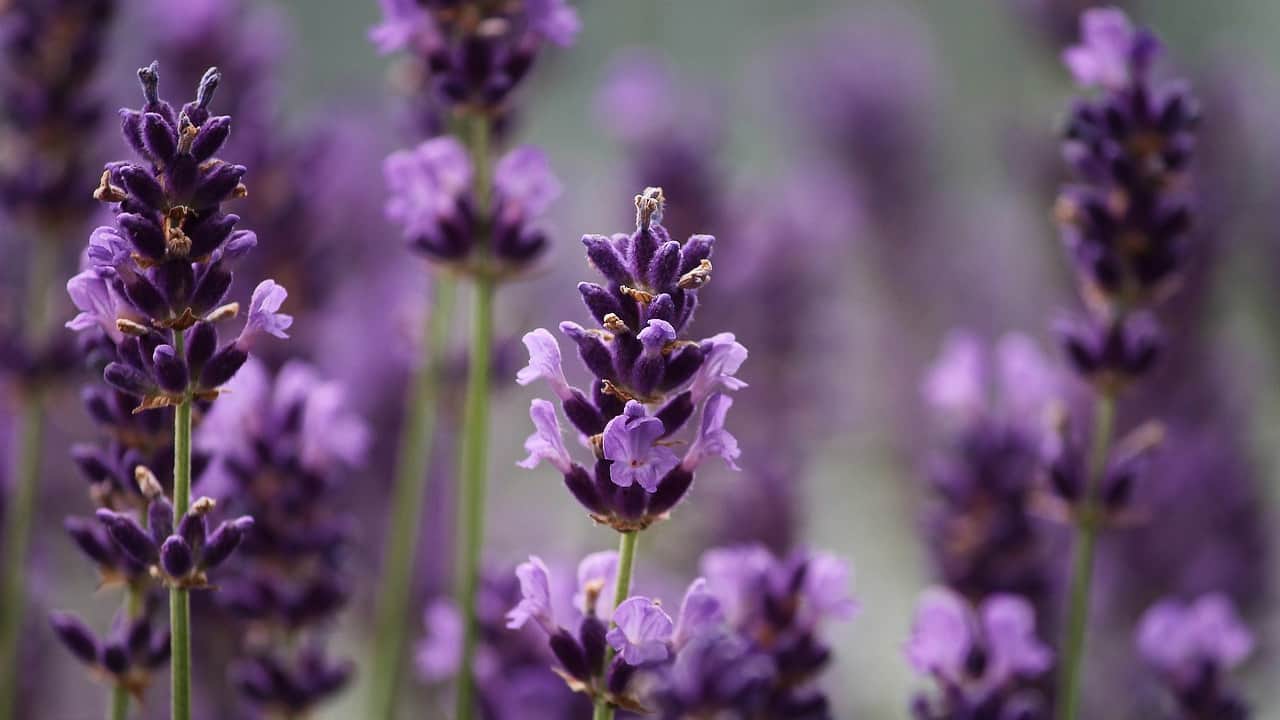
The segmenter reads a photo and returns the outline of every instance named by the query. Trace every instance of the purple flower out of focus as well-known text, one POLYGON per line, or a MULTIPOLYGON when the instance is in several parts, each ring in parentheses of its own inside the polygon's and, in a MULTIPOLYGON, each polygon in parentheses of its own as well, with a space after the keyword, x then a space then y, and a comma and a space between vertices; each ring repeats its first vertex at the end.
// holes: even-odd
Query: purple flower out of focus
POLYGON ((465 147, 451 135, 426 140, 414 149, 392 152, 383 165, 390 196, 385 207, 388 218, 402 227, 404 236, 411 246, 436 261, 480 271, 508 274, 527 268, 546 246, 547 236, 536 224, 562 189, 542 151, 527 145, 513 149, 498 161, 494 172, 491 217, 477 219, 472 184, 474 170, 465 147), (490 228, 491 246, 487 250, 498 267, 485 267, 490 258, 478 255, 477 228, 483 225, 490 228))
POLYGON ((1161 49, 1159 41, 1147 30, 1134 28, 1126 14, 1116 8, 1098 8, 1080 15, 1081 43, 1063 51, 1063 61, 1071 71, 1077 83, 1084 87, 1095 86, 1111 90, 1118 90, 1135 81, 1143 79, 1161 49))
POLYGON ((1007 717, 999 713, 1000 708, 1010 711, 1015 707, 1028 714, 1013 717, 1046 717, 1034 690, 1025 687, 1025 683, 1045 673, 1052 665, 1052 652, 1037 638, 1034 611, 1026 599, 1013 595, 992 595, 976 608, 955 592, 940 586, 924 591, 918 603, 910 637, 905 650, 908 659, 917 672, 931 677, 939 684, 941 691, 935 701, 922 694, 912 703, 915 717, 924 720, 966 717, 1007 717))
POLYGON ((1242 623, 1229 599, 1220 594, 1209 594, 1187 603, 1171 599, 1161 601, 1147 610, 1140 619, 1135 636, 1137 648, 1143 659, 1168 686, 1179 707, 1178 718, 1222 718, 1226 720, 1241 720, 1249 716, 1245 704, 1227 685, 1227 675, 1245 661, 1253 651, 1255 642, 1252 634, 1242 623))

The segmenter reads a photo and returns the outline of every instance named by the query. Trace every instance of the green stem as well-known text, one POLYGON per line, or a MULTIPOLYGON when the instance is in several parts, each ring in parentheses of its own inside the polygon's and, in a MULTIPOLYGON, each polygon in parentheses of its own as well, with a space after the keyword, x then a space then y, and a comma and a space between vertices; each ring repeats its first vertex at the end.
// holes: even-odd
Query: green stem
POLYGON ((473 190, 479 219, 474 257, 482 259, 475 278, 468 374, 459 465, 459 533, 456 594, 457 607, 464 620, 463 644, 458 673, 455 720, 471 720, 473 712, 474 679, 472 669, 479 631, 474 607, 484 538, 487 465, 490 366, 492 349, 493 305, 496 281, 485 263, 489 257, 489 237, 488 218, 490 209, 491 183, 489 148, 490 123, 487 116, 478 112, 464 117, 464 129, 474 171, 473 190))
MULTIPOLYGON (((175 587, 170 589, 171 664, 172 689, 171 720, 190 720, 190 694, 191 674, 189 590, 175 587)), ((175 411, 174 442, 174 484, 173 488, 174 524, 175 529, 187 511, 190 503, 192 406, 190 397, 186 395, 175 411)), ((174 330, 174 347, 179 358, 185 355, 183 331, 174 330)))
MULTIPOLYGON (((4 586, 0 591, 0 668, 7 668, 0 675, 0 720, 12 720, 15 716, 19 684, 18 657, 26 599, 26 565, 32 525, 35 513, 43 437, 45 389, 37 382, 21 389, 19 414, 20 437, 11 477, 13 493, 6 505, 4 521, 4 554, 0 574, 4 586)), ((56 231, 34 239, 25 290, 24 341, 33 348, 44 336, 48 312, 47 293, 56 262, 56 245, 61 233, 56 231)))
MULTIPOLYGON (((639 536, 638 531, 631 531, 622 534, 620 539, 618 572, 614 595, 614 607, 621 605, 629 596, 636 552, 639 536)), ((607 702, 606 698, 601 695, 596 697, 593 720, 614 720, 615 708, 607 702)), ((607 646, 603 665, 601 669, 602 677, 606 675, 615 655, 612 646, 607 646)))
POLYGON ((1083 496, 1076 517, 1079 545, 1075 557, 1068 612, 1068 617, 1058 692, 1058 711, 1055 716, 1059 720, 1075 720, 1078 714, 1081 697, 1080 690, 1083 658, 1087 632, 1089 600, 1096 546, 1101 518, 1096 496, 1101 486, 1113 435, 1117 401, 1112 393, 1104 393, 1096 399, 1091 452, 1083 496))
POLYGON ((473 680, 471 668, 478 637, 478 624, 475 615, 475 603, 484 533, 484 508, 487 468, 490 364, 495 283, 491 277, 479 276, 475 283, 471 344, 460 464, 461 474, 459 521, 463 527, 462 540, 459 546, 457 607, 464 618, 465 627, 459 672, 455 720, 471 720, 473 708, 473 680))
POLYGON ((420 530, 420 517, 426 493, 428 464, 438 415, 440 376, 453 310, 455 287, 452 279, 439 274, 431 287, 435 295, 423 334, 423 353, 413 377, 410 400, 399 443, 391 526, 384 543, 381 586, 379 591, 375 633, 371 718, 392 719, 395 715, 397 694, 402 672, 402 657, 406 640, 412 633, 408 625, 411 582, 420 530))

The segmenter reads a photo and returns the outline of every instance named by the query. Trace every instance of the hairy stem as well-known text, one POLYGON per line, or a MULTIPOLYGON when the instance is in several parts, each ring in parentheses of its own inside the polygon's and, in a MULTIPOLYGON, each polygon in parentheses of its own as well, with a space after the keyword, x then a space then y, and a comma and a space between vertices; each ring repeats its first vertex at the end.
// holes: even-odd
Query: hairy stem
MULTIPOLYGON (((620 539, 618 573, 614 594, 614 605, 615 609, 626 600, 630 592, 636 551, 639 535, 638 531, 631 531, 622 534, 620 539)), ((597 696, 592 720, 614 720, 615 708, 602 696, 597 696)), ((614 649, 609 645, 606 649, 604 662, 601 671, 601 677, 605 677, 614 657, 614 649)))
MULTIPOLYGON (((190 607, 188 590, 174 587, 170 591, 171 665, 172 689, 171 720, 190 720, 191 655, 190 650, 190 607)), ((190 504, 192 407, 190 396, 186 396, 175 410, 174 443, 174 483, 173 487, 174 527, 178 527, 190 504)), ((183 331, 174 331, 174 347, 179 358, 185 355, 183 331)))
POLYGON ((371 717, 391 720, 395 715, 406 638, 412 634, 409 613, 412 574, 416 563, 422 509, 426 493, 428 467, 439 409, 440 374, 452 316, 456 288, 452 279, 439 274, 432 285, 434 297, 423 334, 423 353, 413 378, 407 414, 400 437, 392 509, 392 523, 384 543, 381 585, 378 594, 371 717))
POLYGON ((1081 697, 1081 674, 1087 632, 1089 603, 1095 553, 1100 521, 1097 497, 1102 481, 1112 440, 1116 409, 1114 394, 1104 393, 1097 398, 1088 471, 1083 496, 1078 510, 1076 523, 1078 544, 1075 556, 1068 610, 1068 619, 1060 669, 1060 680, 1058 690, 1058 720, 1075 720, 1078 714, 1081 697))

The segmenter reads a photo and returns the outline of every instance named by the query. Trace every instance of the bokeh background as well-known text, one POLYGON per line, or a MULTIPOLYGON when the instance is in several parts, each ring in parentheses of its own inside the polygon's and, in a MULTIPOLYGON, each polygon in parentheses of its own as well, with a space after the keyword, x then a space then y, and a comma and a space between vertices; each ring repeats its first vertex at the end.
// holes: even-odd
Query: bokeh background
MULTIPOLYGON (((565 190, 552 212, 553 250, 540 272, 502 292, 497 323, 509 350, 508 379, 523 361, 519 334, 581 315, 573 285, 587 273, 578 236, 627 230, 631 196, 647 182, 627 141, 648 127, 695 139, 709 175, 684 198, 668 184, 671 214, 691 230, 718 235, 717 280, 705 293, 706 321, 740 333, 754 354, 741 375, 752 384, 731 424, 743 442, 743 476, 717 472, 699 481, 695 500, 647 538, 639 573, 657 587, 681 586, 705 546, 751 534, 742 507, 755 506, 763 533, 784 533, 786 542, 831 550, 853 561, 862 614, 832 629, 837 661, 825 678, 841 718, 905 718, 911 689, 919 686, 901 655, 916 594, 934 579, 920 525, 929 462, 942 444, 918 388, 950 328, 967 327, 989 340, 1019 330, 1054 353, 1049 327, 1058 310, 1076 302, 1052 219, 1052 196, 1063 174, 1056 143, 1066 104, 1075 91, 1056 57, 1072 25, 1053 12, 1078 3, 1032 0, 860 2, 856 0, 587 0, 577 3, 584 29, 573 48, 547 54, 525 96, 516 138, 545 147, 565 190), (671 85, 647 103, 626 103, 607 93, 637 67, 665 72, 671 85), (788 369, 756 364, 757 345, 782 337, 796 345, 788 369), (786 487, 781 502, 756 494, 752 468, 786 487)), ((1241 567, 1240 602, 1261 641, 1245 680, 1261 718, 1280 718, 1274 637, 1275 508, 1280 434, 1280 327, 1273 308, 1280 299, 1280 48, 1274 41, 1280 5, 1269 0, 1125 2, 1138 21, 1154 27, 1170 47, 1171 69, 1192 79, 1204 102, 1213 187, 1212 280, 1205 285, 1197 339, 1217 368, 1200 392, 1232 406, 1231 450, 1250 471, 1250 552, 1224 541, 1224 553, 1241 567)), ((414 326, 412 301, 426 271, 379 216, 380 158, 408 141, 392 60, 378 55, 365 36, 380 16, 373 0, 261 0, 290 31, 280 50, 281 131, 338 123, 359 140, 350 160, 325 168, 366 191, 327 199, 354 222, 320 248, 296 236, 298 258, 327 253, 363 260, 322 279, 340 300, 298 321, 309 355, 352 387, 355 404, 380 420, 379 365, 340 332, 304 327, 383 315, 393 320, 379 353, 408 358, 412 343, 395 329, 414 326), (399 267, 387 275, 345 276, 388 265, 399 267)), ((591 527, 551 473, 518 471, 530 392, 500 378, 492 446, 488 558, 496 565, 521 561, 530 552, 567 559, 614 544, 612 531, 591 527)), ((63 399, 68 410, 55 414, 34 551, 41 571, 33 593, 37 607, 71 607, 103 621, 108 614, 59 529, 62 513, 80 508, 64 442, 82 432, 73 397, 63 399)), ((94 718, 98 693, 71 658, 49 644, 39 655, 38 719, 94 718)), ((435 469, 420 585, 424 599, 447 577, 450 504, 447 457, 435 469)), ((128 19, 118 25, 106 87, 111 107, 135 102, 132 74, 163 26, 128 19)), ((352 501, 364 510, 353 565, 376 566, 389 462, 375 459, 367 472, 349 478, 352 501)), ((366 653, 373 579, 364 577, 340 634, 357 658, 366 653)), ((319 717, 361 718, 365 677, 319 717)), ((1228 469, 1211 462, 1191 469, 1200 496, 1228 469)), ((395 414, 374 428, 375 455, 394 447, 395 414)), ((51 643, 33 611, 35 642, 51 643)), ((147 10, 127 1, 126 17, 145 18, 147 10)), ((1224 535, 1241 529, 1230 522, 1212 526, 1224 535)))

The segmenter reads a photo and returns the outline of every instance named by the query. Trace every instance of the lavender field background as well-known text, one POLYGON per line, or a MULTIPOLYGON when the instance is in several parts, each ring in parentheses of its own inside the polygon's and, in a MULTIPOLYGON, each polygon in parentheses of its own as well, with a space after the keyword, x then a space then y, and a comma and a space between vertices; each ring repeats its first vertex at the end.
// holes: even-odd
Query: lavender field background
MULTIPOLYGON (((672 236, 716 235, 715 274, 692 326, 697 337, 731 330, 751 352, 728 424, 741 445, 740 474, 711 461, 671 519, 645 532, 637 574, 673 613, 705 549, 744 542, 831 552, 850 562, 857 617, 822 626, 835 659, 820 677, 836 718, 908 718, 912 696, 932 686, 903 656, 920 591, 949 579, 936 482, 964 460, 940 382, 965 347, 991 353, 1008 333, 1061 377, 1016 376, 1073 408, 1088 394, 1070 373, 1053 328, 1064 310, 1079 308, 1071 262, 1055 228, 1055 195, 1070 175, 1059 146, 1076 86, 1058 56, 1077 37, 1072 1, 577 0, 582 27, 572 47, 547 50, 520 92, 511 142, 539 145, 563 188, 546 214, 548 250, 528 273, 499 292, 496 314, 485 564, 506 572, 535 553, 566 576, 585 553, 614 546, 616 532, 589 522, 552 471, 519 469, 537 387, 516 385, 527 330, 589 320, 573 287, 592 276, 579 237, 630 230, 636 192, 663 184, 672 236)), ((1132 638, 1140 613, 1161 597, 1227 593, 1256 639, 1251 657, 1231 678, 1259 718, 1280 718, 1276 512, 1280 505, 1280 209, 1280 4, 1264 0, 1122 2, 1134 23, 1154 29, 1166 46, 1162 73, 1188 79, 1201 105, 1191 271, 1164 319, 1171 330, 1162 364, 1121 410, 1121 429, 1133 429, 1150 415, 1166 421, 1165 446, 1145 461, 1129 502, 1147 511, 1138 526, 1105 536, 1099 548, 1096 612, 1085 671, 1086 718, 1142 718, 1159 686, 1136 658, 1132 638)), ((234 287, 244 297, 266 270, 290 290, 291 340, 261 347, 267 367, 303 357, 343 386, 344 409, 369 423, 364 462, 339 472, 331 500, 352 524, 343 573, 350 600, 335 621, 329 648, 356 663, 351 684, 308 718, 367 718, 377 583, 399 431, 431 270, 384 215, 383 158, 422 137, 405 105, 403 69, 367 39, 382 16, 375 0, 229 1, 256 19, 232 32, 227 54, 262 50, 248 65, 272 73, 237 112, 262 121, 240 132, 293 142, 312 162, 283 163, 296 174, 257 180, 263 191, 298 194, 301 213, 248 219, 260 237, 253 273, 234 287)), ((54 720, 101 717, 104 691, 56 641, 45 620, 50 609, 78 612, 94 627, 107 627, 116 608, 61 527, 63 516, 91 512, 67 446, 94 437, 74 389, 92 378, 83 371, 51 394, 32 546, 22 663, 25 717, 54 720)), ((454 563, 456 445, 466 373, 467 294, 461 294, 445 364, 438 452, 433 453, 411 599, 414 618, 448 590, 454 563)), ((97 84, 109 108, 139 103, 135 72, 187 28, 182 2, 124 0, 97 84)), ((1057 615, 1071 559, 1065 531, 1037 517, 1035 535, 1049 617, 1057 615)), ((401 692, 415 703, 403 717, 448 717, 448 691, 415 667, 401 692)), ((239 631, 195 603, 196 671, 239 631)), ((110 117, 82 184, 91 190, 100 163, 124 154, 110 117)), ((194 691, 214 719, 234 692, 216 677, 194 691)), ((161 672, 139 717, 166 718, 168 688, 161 672)), ((0 268, 6 315, 16 308, 14 268, 0 268)), ((191 63, 222 65, 226 98, 237 60, 192 55, 191 63)), ((409 652, 417 655, 430 633, 419 620, 409 627, 409 652)), ((75 316, 57 280, 55 326, 75 316)), ((78 250, 105 210, 66 244, 78 250)), ((564 349, 571 382, 586 377, 564 349)), ((202 38, 179 36, 174 57, 202 38)), ((245 157, 252 199, 257 159, 245 157)), ((343 443, 336 423, 324 446, 343 443)))

